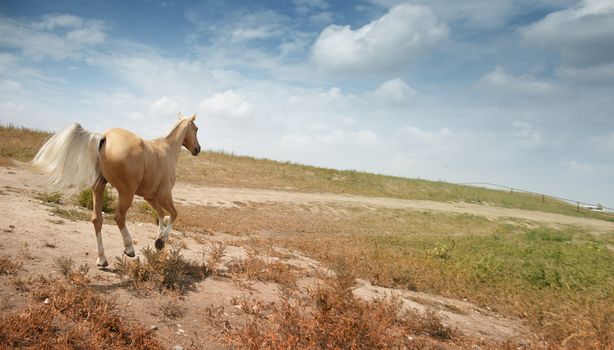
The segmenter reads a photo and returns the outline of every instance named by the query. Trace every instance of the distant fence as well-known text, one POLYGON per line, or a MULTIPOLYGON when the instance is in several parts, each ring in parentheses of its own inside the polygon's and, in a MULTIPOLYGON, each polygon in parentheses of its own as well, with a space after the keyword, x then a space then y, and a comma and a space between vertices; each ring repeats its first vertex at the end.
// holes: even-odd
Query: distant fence
POLYGON ((512 196, 515 193, 524 193, 534 195, 541 198, 543 202, 547 198, 554 199, 566 202, 572 204, 576 205, 577 210, 586 209, 600 211, 610 212, 614 213, 614 208, 610 208, 599 204, 588 203, 580 201, 556 196, 548 195, 543 194, 511 187, 485 182, 473 182, 469 183, 459 183, 459 185, 465 185, 482 187, 489 188, 500 189, 504 190, 509 191, 512 196))

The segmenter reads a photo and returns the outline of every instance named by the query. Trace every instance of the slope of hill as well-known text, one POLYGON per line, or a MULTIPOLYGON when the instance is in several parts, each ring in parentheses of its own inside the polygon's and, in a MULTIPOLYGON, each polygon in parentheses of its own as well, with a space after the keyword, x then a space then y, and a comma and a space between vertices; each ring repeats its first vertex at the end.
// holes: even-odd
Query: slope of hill
POLYGON ((182 155, 175 195, 180 216, 167 249, 159 253, 151 249, 156 232, 149 206, 137 199, 128 215, 139 259, 123 258, 121 238, 108 214, 102 227, 110 269, 95 269, 96 244, 87 210, 77 205, 77 200, 46 193, 41 175, 10 166, 9 158, 29 161, 48 134, 18 128, 0 127, 0 212, 0 233, 4 239, 0 243, 0 347, 47 346, 51 348, 104 346, 118 348, 170 348, 176 344, 197 349, 243 348, 295 349, 363 346, 369 348, 469 348, 494 349, 607 348, 614 341, 614 224, 605 214, 582 212, 560 202, 542 203, 540 198, 441 183, 327 169, 207 152, 196 158, 182 155))

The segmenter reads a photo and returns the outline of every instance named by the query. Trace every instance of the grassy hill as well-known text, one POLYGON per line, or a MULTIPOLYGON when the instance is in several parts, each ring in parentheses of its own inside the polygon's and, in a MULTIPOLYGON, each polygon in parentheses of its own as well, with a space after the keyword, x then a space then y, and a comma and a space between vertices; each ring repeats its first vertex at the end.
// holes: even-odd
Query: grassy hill
MULTIPOLYGON (((522 193, 517 193, 439 182, 382 175, 349 170, 345 171, 236 155, 222 152, 204 151, 199 157, 193 158, 186 152, 181 154, 177 171, 179 181, 211 186, 230 187, 242 187, 304 192, 325 192, 367 196, 436 201, 458 201, 503 207, 525 209, 614 221, 614 215, 583 210, 564 202, 539 196, 522 193)), ((0 126, 0 165, 11 165, 10 158, 22 161, 30 161, 50 134, 46 132, 11 126, 0 126)))
MULTIPOLYGON (((592 232, 586 228, 561 225, 549 226, 534 222, 511 222, 506 218, 490 220, 482 216, 384 208, 345 207, 334 203, 313 203, 308 206, 294 203, 242 203, 234 207, 177 205, 180 213, 175 229, 182 232, 190 232, 207 244, 211 233, 224 233, 249 239, 235 244, 248 245, 254 251, 267 251, 276 245, 300 251, 332 268, 367 280, 375 285, 419 291, 459 299, 465 299, 498 313, 517 317, 530 326, 535 335, 535 341, 544 349, 603 349, 614 340, 614 274, 614 232, 592 232)), ((459 201, 612 220, 612 215, 581 210, 569 204, 536 196, 437 182, 379 175, 353 171, 342 171, 208 151, 195 158, 186 152, 181 155, 177 170, 180 181, 209 186, 241 187, 303 192, 323 192, 436 201, 459 201)), ((50 134, 16 127, 0 127, 0 165, 11 165, 10 158, 28 162, 50 134)), ((151 222, 151 209, 136 204, 129 215, 132 220, 151 222)), ((89 212, 82 219, 88 220, 89 212)))

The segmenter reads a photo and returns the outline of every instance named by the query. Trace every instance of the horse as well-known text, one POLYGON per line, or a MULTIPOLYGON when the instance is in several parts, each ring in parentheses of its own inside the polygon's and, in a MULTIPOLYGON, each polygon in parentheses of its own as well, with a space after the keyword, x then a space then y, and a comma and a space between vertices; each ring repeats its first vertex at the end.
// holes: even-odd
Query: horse
POLYGON ((101 231, 103 219, 102 212, 104 190, 107 182, 118 191, 118 199, 115 211, 115 221, 122 236, 124 247, 124 254, 129 257, 135 256, 132 238, 126 225, 126 214, 132 203, 135 195, 142 196, 156 212, 158 217, 159 231, 155 243, 156 249, 163 250, 177 216, 171 192, 176 180, 176 164, 182 147, 187 148, 193 156, 197 156, 201 149, 197 136, 198 128, 195 124, 196 113, 190 117, 182 117, 180 112, 178 121, 166 137, 149 140, 144 140, 131 132, 120 128, 114 128, 101 133, 87 131, 79 123, 74 123, 45 142, 31 162, 33 166, 48 175, 49 185, 56 191, 70 190, 75 192, 91 186, 92 190, 93 206, 92 220, 97 241, 97 266, 104 268, 108 265, 103 246, 101 231), (164 216, 165 209, 171 216, 164 216))

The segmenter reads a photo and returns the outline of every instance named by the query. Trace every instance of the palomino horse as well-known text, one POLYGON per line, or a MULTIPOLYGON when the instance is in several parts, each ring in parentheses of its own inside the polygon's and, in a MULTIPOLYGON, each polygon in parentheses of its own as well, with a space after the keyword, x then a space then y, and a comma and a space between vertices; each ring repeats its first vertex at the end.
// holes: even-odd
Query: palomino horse
POLYGON ((50 175, 51 184, 56 190, 69 189, 76 191, 92 185, 93 209, 92 221, 96 232, 98 254, 97 265, 103 267, 109 266, 104 251, 101 234, 103 194, 108 181, 118 192, 118 201, 115 213, 115 220, 123 238, 124 254, 130 257, 135 257, 131 236, 125 223, 127 212, 132 203, 135 194, 144 198, 158 213, 159 231, 155 244, 156 249, 162 249, 177 217, 177 212, 174 206, 171 191, 175 183, 176 177, 175 169, 181 147, 185 147, 196 157, 201 149, 197 137, 197 127, 194 122, 196 115, 182 118, 180 113, 178 122, 166 137, 147 141, 126 130, 117 128, 111 129, 101 134, 86 131, 77 123, 54 135, 42 147, 31 163, 37 168, 50 175), (164 210, 169 211, 170 217, 164 217, 164 210))

